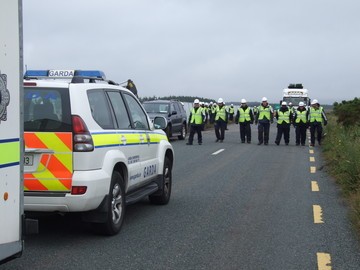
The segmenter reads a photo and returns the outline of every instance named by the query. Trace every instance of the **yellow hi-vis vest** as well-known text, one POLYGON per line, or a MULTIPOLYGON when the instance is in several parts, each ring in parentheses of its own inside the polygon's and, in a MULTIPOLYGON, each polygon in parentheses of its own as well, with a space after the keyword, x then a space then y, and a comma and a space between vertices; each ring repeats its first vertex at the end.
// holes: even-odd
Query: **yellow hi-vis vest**
POLYGON ((321 124, 322 120, 322 114, 323 108, 321 107, 320 106, 318 110, 317 108, 317 110, 312 107, 310 109, 310 114, 309 119, 310 117, 310 122, 312 123, 316 121, 316 122, 320 122, 321 124))
POLYGON ((244 109, 240 107, 238 110, 240 115, 239 119, 239 123, 242 123, 246 121, 251 121, 250 112, 250 107, 246 107, 248 108, 246 110, 242 110, 244 109))
POLYGON ((226 109, 224 105, 223 107, 219 108, 221 107, 217 107, 216 112, 215 120, 217 120, 221 119, 225 121, 226 121, 226 109))
POLYGON ((234 114, 234 110, 235 112, 234 107, 230 107, 229 109, 229 113, 232 114, 234 114))
POLYGON ((192 116, 190 122, 192 124, 202 124, 203 122, 203 110, 200 106, 195 113, 195 109, 194 107, 191 111, 192 116))
POLYGON ((214 105, 211 107, 211 113, 214 114, 216 113, 217 107, 218 106, 214 105))
POLYGON ((284 122, 288 124, 290 123, 290 110, 288 110, 284 112, 283 112, 279 110, 278 111, 278 124, 282 124, 284 122))
POLYGON ((262 105, 258 107, 258 111, 259 115, 258 120, 263 120, 265 117, 267 120, 271 120, 271 108, 270 106, 266 107, 263 107, 262 105))
POLYGON ((302 111, 298 111, 297 109, 296 113, 297 117, 296 116, 296 121, 294 122, 299 123, 301 122, 306 123, 307 121, 306 117, 307 113, 307 110, 302 111))

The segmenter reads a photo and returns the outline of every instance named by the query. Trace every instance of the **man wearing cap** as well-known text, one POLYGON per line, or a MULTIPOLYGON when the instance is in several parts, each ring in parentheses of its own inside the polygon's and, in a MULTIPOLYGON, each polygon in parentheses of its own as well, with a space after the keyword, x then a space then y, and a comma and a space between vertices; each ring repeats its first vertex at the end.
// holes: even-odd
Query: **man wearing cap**
POLYGON ((251 143, 251 128, 250 124, 253 124, 254 120, 254 116, 252 110, 249 108, 245 99, 241 99, 241 106, 238 108, 237 113, 235 117, 235 123, 240 125, 240 135, 241 143, 245 143, 246 139, 247 143, 251 143))
POLYGON ((317 133, 317 139, 320 146, 321 144, 322 135, 323 127, 322 129, 322 124, 323 122, 326 127, 327 123, 327 118, 324 109, 320 105, 316 99, 314 99, 311 103, 311 107, 310 109, 308 118, 309 122, 311 138, 311 142, 310 146, 315 146, 315 133, 317 133))
POLYGON ((267 99, 268 98, 264 97, 263 96, 261 105, 257 107, 257 113, 255 119, 255 124, 258 124, 258 145, 259 145, 263 144, 268 145, 269 138, 270 124, 271 123, 273 123, 273 115, 274 113, 272 107, 268 104, 267 99))
POLYGON ((280 108, 275 112, 275 116, 277 120, 277 134, 275 142, 278 146, 279 145, 283 134, 284 134, 284 137, 285 145, 289 145, 290 135, 290 127, 292 120, 293 115, 290 108, 288 107, 286 102, 284 101, 283 101, 280 108))
POLYGON ((194 102, 192 110, 190 112, 189 118, 190 128, 190 132, 188 141, 187 145, 192 145, 195 132, 197 133, 198 140, 198 144, 201 145, 202 143, 202 132, 204 120, 204 114, 198 99, 195 99, 194 102))
POLYGON ((224 102, 222 98, 219 98, 218 101, 218 105, 216 109, 215 118, 215 126, 216 142, 223 142, 225 135, 225 131, 227 123, 227 112, 225 107, 224 102))
POLYGON ((305 106, 304 102, 299 102, 299 107, 295 110, 293 124, 294 122, 295 129, 296 141, 296 145, 299 146, 301 142, 301 146, 305 146, 306 138, 306 132, 308 125, 308 118, 309 112, 305 106))

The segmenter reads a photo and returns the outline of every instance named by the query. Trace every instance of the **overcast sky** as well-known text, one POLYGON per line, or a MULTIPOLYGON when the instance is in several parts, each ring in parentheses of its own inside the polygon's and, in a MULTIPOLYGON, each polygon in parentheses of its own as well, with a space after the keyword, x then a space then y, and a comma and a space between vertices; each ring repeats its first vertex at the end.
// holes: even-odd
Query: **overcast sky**
POLYGON ((323 104, 360 97, 360 0, 354 0, 150 0, 101 0, 66 0, 60 1, 38 0, 23 0, 24 62, 29 69, 99 69, 104 71, 108 79, 121 82, 131 78, 135 83, 141 96, 189 95, 217 99, 221 97, 226 101, 238 101, 242 98, 256 102, 266 95, 270 102, 279 102, 284 87, 291 83, 302 83, 309 91, 311 97, 316 98, 323 104))

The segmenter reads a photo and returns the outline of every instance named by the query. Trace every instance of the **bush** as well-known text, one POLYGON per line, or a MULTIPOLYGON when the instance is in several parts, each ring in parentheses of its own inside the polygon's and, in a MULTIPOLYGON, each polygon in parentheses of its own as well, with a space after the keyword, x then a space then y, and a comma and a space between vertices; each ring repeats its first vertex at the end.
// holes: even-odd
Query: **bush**
POLYGON ((337 122, 347 127, 356 125, 360 125, 360 99, 356 98, 354 100, 348 101, 343 101, 340 104, 336 102, 334 104, 334 112, 337 117, 337 122))
POLYGON ((347 107, 349 111, 356 110, 352 107, 360 105, 358 100, 353 103, 342 103, 342 105, 334 105, 338 110, 334 113, 339 116, 339 117, 329 114, 328 124, 326 127, 326 134, 323 146, 323 153, 328 164, 327 168, 342 188, 344 194, 348 200, 351 208, 351 212, 352 222, 360 234, 360 131, 359 120, 351 119, 339 119, 340 116, 345 116, 343 108, 347 107))

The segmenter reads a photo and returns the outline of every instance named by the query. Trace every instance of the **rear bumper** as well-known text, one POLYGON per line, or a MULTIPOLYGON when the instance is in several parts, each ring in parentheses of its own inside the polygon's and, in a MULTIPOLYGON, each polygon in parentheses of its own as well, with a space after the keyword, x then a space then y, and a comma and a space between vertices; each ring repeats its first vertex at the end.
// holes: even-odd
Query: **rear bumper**
POLYGON ((49 212, 82 212, 96 209, 101 203, 104 198, 109 192, 110 183, 111 179, 111 175, 109 175, 102 170, 94 170, 92 171, 75 171, 73 175, 72 186, 87 186, 87 190, 85 194, 81 195, 73 195, 69 193, 58 193, 36 192, 32 193, 28 192, 24 193, 24 211, 49 212))

